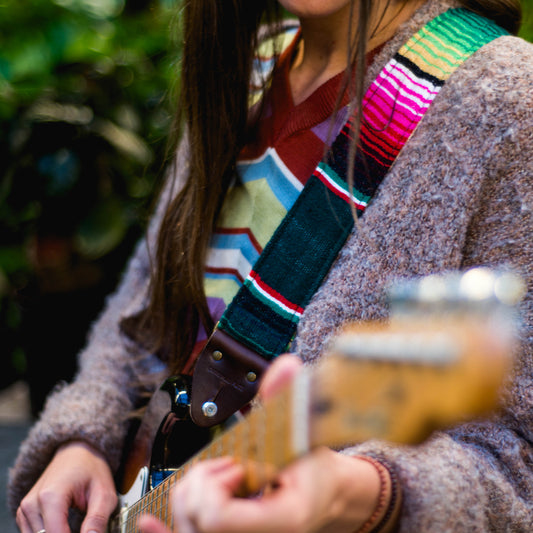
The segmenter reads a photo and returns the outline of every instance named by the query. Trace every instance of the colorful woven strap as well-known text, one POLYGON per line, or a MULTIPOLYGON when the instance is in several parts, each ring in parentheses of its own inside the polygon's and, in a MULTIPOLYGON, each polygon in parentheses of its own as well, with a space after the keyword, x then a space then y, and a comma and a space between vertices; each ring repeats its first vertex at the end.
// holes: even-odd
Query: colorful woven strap
POLYGON ((483 45, 507 33, 490 21, 462 8, 447 11, 430 22, 411 38, 386 65, 365 94, 362 107, 361 134, 355 161, 352 193, 348 185, 348 157, 353 128, 353 117, 349 119, 334 142, 327 162, 321 162, 265 248, 242 286, 224 313, 217 327, 268 360, 287 350, 304 309, 322 282, 353 228, 352 204, 356 209, 357 215, 361 216, 385 175, 447 79, 464 61, 483 45))

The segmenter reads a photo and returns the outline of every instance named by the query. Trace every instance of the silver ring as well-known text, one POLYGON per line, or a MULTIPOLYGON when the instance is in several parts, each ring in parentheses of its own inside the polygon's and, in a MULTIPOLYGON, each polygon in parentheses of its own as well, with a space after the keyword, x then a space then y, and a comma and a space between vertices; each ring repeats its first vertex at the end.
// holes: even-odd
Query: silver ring
POLYGON ((36 532, 37 533, 46 533, 46 530, 44 529, 42 529, 36 532))

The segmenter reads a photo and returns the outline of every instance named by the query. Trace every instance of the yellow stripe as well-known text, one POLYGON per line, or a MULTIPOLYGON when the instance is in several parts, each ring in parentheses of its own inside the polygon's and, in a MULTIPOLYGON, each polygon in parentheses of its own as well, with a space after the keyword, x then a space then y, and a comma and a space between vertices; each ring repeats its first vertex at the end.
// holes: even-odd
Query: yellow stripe
POLYGON ((433 62, 428 64, 426 61, 423 61, 419 54, 409 50, 407 50, 401 54, 401 55, 417 65, 420 69, 429 74, 440 80, 445 81, 449 77, 449 73, 447 71, 447 65, 444 65, 441 61, 437 62, 433 57, 433 62))
POLYGON ((272 235, 285 216, 287 212, 270 188, 267 180, 263 178, 248 182, 243 185, 231 188, 228 193, 224 202, 221 214, 217 223, 218 227, 231 228, 248 228, 252 233, 262 248, 266 246, 272 235))
POLYGON ((284 31, 280 33, 267 39, 260 44, 258 48, 257 55, 262 58, 271 58, 277 53, 282 53, 291 43, 294 39, 295 35, 294 31, 284 31))
MULTIPOLYGON (((292 28, 291 28, 262 41, 258 47, 256 54, 256 58, 263 58, 267 61, 275 56, 276 53, 281 54, 291 44, 295 37, 296 31, 292 28)), ((249 108, 260 101, 263 96, 263 89, 257 89, 250 92, 248 99, 249 108)), ((265 78, 269 78, 270 73, 265 71, 265 78)), ((270 85, 270 79, 269 79, 265 89, 268 89, 270 85)))
POLYGON ((229 305, 240 287, 238 283, 232 279, 226 278, 216 278, 204 277, 204 286, 207 297, 213 297, 222 298, 226 305, 229 305))
POLYGON ((448 46, 434 34, 431 36, 440 43, 444 47, 440 48, 428 39, 424 39, 423 43, 418 40, 407 44, 406 48, 417 52, 426 59, 428 63, 434 62, 436 58, 442 58, 446 59, 452 64, 447 67, 452 72, 458 62, 458 58, 463 57, 464 54, 458 49, 448 46), (442 48, 449 48, 452 52, 447 52, 442 48), (429 49, 434 52, 434 56, 426 49, 429 49))

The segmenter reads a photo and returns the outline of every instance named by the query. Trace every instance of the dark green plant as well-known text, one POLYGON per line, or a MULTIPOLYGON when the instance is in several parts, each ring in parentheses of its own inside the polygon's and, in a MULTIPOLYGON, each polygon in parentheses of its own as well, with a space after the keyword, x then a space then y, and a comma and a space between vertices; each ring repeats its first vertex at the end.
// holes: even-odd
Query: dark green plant
POLYGON ((523 38, 533 43, 533 0, 521 0, 524 12, 523 21, 519 35, 523 38))
POLYGON ((3 381, 9 381, 30 371, 33 347, 27 335, 47 335, 52 328, 56 334, 69 337, 69 332, 52 318, 65 314, 65 294, 73 294, 79 298, 76 307, 67 311, 89 320, 96 314, 106 292, 114 286, 125 259, 143 229, 152 194, 163 164, 166 136, 172 111, 172 97, 168 90, 173 86, 179 50, 172 43, 170 27, 178 9, 172 3, 159 0, 5 0, 0 5, 0 315, 3 345, 2 371, 3 381), (87 301, 90 294, 91 317, 81 309, 87 301))

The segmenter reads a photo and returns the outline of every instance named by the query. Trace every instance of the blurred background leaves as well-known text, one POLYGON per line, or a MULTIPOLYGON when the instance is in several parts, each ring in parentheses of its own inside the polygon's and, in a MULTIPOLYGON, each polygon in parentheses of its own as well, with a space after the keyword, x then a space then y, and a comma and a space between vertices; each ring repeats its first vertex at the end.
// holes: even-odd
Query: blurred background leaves
MULTIPOLYGON (((142 233, 164 160, 166 136, 173 111, 173 88, 177 80, 179 53, 178 29, 180 0, 0 0, 0 322, 1 334, 0 389, 20 379, 29 382, 33 416, 40 411, 44 397, 58 380, 72 378, 76 362, 75 355, 84 343, 89 323, 97 316, 106 295, 113 290, 131 249, 142 233)), ((533 41, 533 0, 524 0, 525 18, 521 36, 533 41)))
POLYGON ((172 88, 175 84, 179 49, 172 33, 179 6, 171 0, 0 0, 0 323, 2 330, 0 388, 22 378, 31 382, 32 414, 39 412, 44 397, 58 379, 70 379, 75 367, 75 355, 85 340, 87 325, 101 309, 105 295, 113 289, 129 253, 141 234, 164 159, 166 136, 172 113, 172 88))

